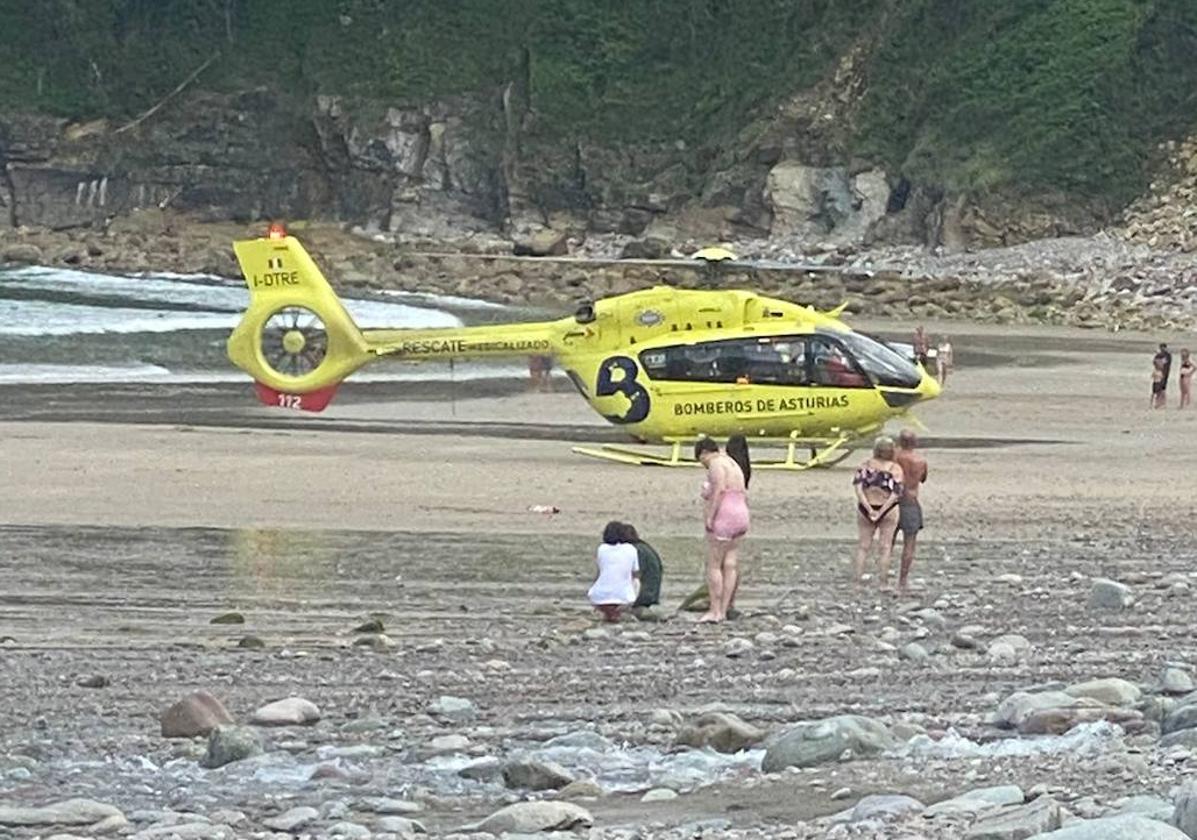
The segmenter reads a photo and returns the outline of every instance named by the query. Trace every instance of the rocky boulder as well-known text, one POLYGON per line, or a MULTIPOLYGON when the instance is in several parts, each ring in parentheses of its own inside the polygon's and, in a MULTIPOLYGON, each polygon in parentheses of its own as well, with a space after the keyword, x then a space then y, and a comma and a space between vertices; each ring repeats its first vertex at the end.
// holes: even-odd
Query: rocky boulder
POLYGON ((854 807, 836 816, 835 821, 840 822, 887 821, 911 814, 921 813, 926 807, 923 803, 911 796, 896 794, 875 794, 862 797, 854 807))
POLYGON ((1126 680, 1118 678, 1092 680, 1067 687, 1064 692, 1074 697, 1092 699, 1109 706, 1132 707, 1137 703, 1142 693, 1138 686, 1126 680))
POLYGON ((1090 609, 1100 610, 1113 609, 1117 610, 1129 608, 1134 602, 1133 592, 1129 586, 1112 580, 1101 578, 1097 578, 1093 580, 1088 604, 1090 609))
POLYGON ((108 820, 118 818, 123 821, 124 814, 114 806, 82 798, 77 798, 37 807, 28 807, 0 805, 0 825, 9 826, 37 826, 50 825, 89 826, 108 820))
POLYGON ((538 257, 555 256, 563 256, 568 254, 567 232, 548 229, 542 229, 516 237, 513 242, 513 253, 518 256, 534 256, 538 257))
POLYGON ((480 822, 464 829, 498 835, 505 833, 529 833, 553 831, 567 831, 579 827, 588 827, 593 824, 593 817, 587 810, 573 803, 557 801, 520 802, 501 809, 480 822))
POLYGON ((929 806, 924 813, 924 817, 931 819, 938 817, 976 814, 1003 806, 1022 804, 1025 798, 1022 789, 1015 785, 1006 785, 976 789, 929 806))
POLYGON ((1187 704, 1183 704, 1172 710, 1164 719, 1161 725, 1162 734, 1168 734, 1197 727, 1197 698, 1187 704))
POLYGON ((1197 782, 1188 782, 1179 789, 1175 797, 1175 809, 1170 822, 1191 838, 1197 838, 1197 782))
POLYGON ((1161 691, 1166 694, 1175 695, 1182 695, 1190 693, 1197 689, 1191 676, 1181 668, 1171 666, 1166 668, 1161 678, 1161 691))
POLYGON ((474 720, 477 716, 477 710, 472 701, 464 698, 445 695, 438 698, 429 705, 428 712, 432 716, 453 722, 462 723, 474 720))
POLYGON ((234 719, 219 700, 205 690, 199 690, 189 694, 162 712, 159 718, 162 736, 168 738, 206 736, 218 725, 234 723, 234 719))
POLYGON ((800 723, 788 730, 768 746, 761 767, 766 772, 778 772, 788 767, 808 767, 836 760, 847 752, 856 757, 875 755, 897 746, 897 740, 883 723, 862 716, 844 715, 821 720, 800 723))
POLYGON ((773 215, 771 235, 775 237, 796 238, 807 242, 862 243, 872 225, 885 216, 890 189, 884 173, 872 170, 853 176, 843 167, 822 167, 808 166, 796 161, 781 161, 771 168, 767 176, 765 200, 773 215))
POLYGON ((502 766, 502 774, 505 785, 509 788, 538 791, 562 789, 574 781, 574 777, 561 766, 552 762, 526 758, 509 761, 502 766))
POLYGON ((305 699, 297 697, 290 697, 270 703, 257 709, 251 717, 250 723, 260 726, 288 726, 313 724, 321 719, 320 711, 315 704, 305 699))
POLYGON ((1052 797, 1042 796, 1027 804, 1004 808, 983 816, 964 835, 965 840, 1021 840, 1060 828, 1062 817, 1060 805, 1052 797))
POLYGON ((760 743, 765 737, 765 732, 753 726, 733 714, 715 712, 703 715, 682 728, 674 741, 678 745, 699 748, 709 747, 721 753, 735 753, 760 743))
POLYGON ((1029 840, 1189 840, 1187 835, 1167 824, 1136 815, 1130 815, 1078 821, 1060 829, 1045 833, 1033 835, 1029 840))
POLYGON ((211 769, 218 768, 230 763, 261 754, 263 750, 263 743, 257 731, 253 727, 233 725, 220 725, 213 729, 210 735, 206 754, 201 763, 204 767, 211 769))

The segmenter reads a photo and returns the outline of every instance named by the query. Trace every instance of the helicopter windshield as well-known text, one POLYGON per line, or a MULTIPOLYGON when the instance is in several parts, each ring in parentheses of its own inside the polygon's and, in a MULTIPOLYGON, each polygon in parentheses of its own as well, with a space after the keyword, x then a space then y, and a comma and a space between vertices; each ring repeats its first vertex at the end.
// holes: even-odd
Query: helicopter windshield
POLYGON ((835 333, 836 338, 845 346, 860 366, 874 381, 877 385, 906 388, 917 388, 921 380, 921 374, 917 367, 886 344, 860 333, 835 333))

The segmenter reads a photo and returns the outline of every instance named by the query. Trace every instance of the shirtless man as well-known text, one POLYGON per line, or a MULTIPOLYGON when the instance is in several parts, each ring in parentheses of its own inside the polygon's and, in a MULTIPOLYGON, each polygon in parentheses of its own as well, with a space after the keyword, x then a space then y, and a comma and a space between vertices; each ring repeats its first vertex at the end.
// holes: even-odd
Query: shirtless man
POLYGON ((930 344, 930 340, 922 324, 915 329, 912 343, 913 351, 918 363, 924 367, 928 364, 930 344))
POLYGON ((899 576, 899 590, 903 593, 908 592, 908 578, 914 559, 918 534, 923 526, 922 513, 919 497, 920 486, 927 480, 928 468, 925 458, 916 452, 918 441, 916 436, 911 430, 903 430, 898 437, 895 460, 902 468, 904 476, 903 494, 899 502, 899 529, 904 537, 899 576))

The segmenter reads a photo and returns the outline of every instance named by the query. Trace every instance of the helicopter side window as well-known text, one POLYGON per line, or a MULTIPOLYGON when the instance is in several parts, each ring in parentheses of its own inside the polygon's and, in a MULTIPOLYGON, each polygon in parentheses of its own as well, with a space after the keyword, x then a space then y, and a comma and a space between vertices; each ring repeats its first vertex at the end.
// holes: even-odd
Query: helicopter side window
POLYGON ((805 337, 791 337, 787 336, 713 341, 648 350, 640 354, 640 362, 650 379, 658 381, 679 381, 735 384, 808 385, 805 356, 805 337))
POLYGON ((871 388, 873 383, 840 343, 827 337, 816 337, 811 341, 810 364, 810 376, 813 383, 819 385, 844 388, 871 388))

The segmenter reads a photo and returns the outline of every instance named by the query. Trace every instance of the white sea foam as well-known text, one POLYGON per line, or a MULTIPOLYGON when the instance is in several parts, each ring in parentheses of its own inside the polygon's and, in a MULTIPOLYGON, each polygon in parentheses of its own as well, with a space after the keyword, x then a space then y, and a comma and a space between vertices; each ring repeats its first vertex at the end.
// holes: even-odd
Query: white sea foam
MULTIPOLYGON (((197 282, 162 276, 129 277, 93 274, 80 271, 32 267, 0 272, 0 335, 52 335, 151 332, 203 329, 231 329, 248 303, 248 293, 242 284, 230 282, 197 282), (79 301, 39 300, 34 295, 39 291, 61 295, 78 295, 79 301), (22 292, 20 297, 4 297, 5 288, 22 292), (120 306, 123 299, 136 306, 120 306), (102 295, 104 302, 93 300, 102 295)), ((358 326, 370 328, 425 328, 461 326, 460 318, 439 309, 408 304, 350 298, 343 301, 358 326)), ((437 304, 436 299, 429 297, 429 304, 437 304)))

